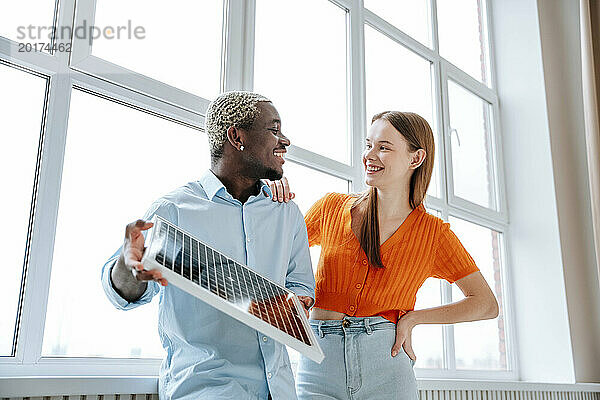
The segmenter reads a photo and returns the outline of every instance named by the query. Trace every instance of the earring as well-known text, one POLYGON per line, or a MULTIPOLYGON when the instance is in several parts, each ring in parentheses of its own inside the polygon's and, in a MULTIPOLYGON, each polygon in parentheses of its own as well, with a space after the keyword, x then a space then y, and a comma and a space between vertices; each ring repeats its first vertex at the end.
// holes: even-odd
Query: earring
POLYGON ((241 151, 245 150, 244 149, 244 147, 242 144, 239 149, 241 151))

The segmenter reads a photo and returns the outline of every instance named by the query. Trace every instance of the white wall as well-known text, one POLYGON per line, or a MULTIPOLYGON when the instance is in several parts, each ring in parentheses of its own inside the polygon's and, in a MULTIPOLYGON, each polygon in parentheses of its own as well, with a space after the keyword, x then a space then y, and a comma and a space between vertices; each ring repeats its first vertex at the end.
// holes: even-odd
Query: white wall
POLYGON ((591 238, 590 212, 584 142, 580 71, 578 0, 511 0, 496 0, 492 2, 495 55, 500 103, 509 208, 510 228, 509 232, 511 273, 521 380, 560 383, 584 382, 600 382, 600 363, 598 334, 599 289, 591 238))
POLYGON ((503 141, 510 226, 508 233, 513 296, 521 380, 569 383, 574 381, 565 291, 562 275, 562 260, 558 227, 547 115, 536 1, 532 0, 499 0, 492 3, 495 57, 500 103, 500 121, 503 141))

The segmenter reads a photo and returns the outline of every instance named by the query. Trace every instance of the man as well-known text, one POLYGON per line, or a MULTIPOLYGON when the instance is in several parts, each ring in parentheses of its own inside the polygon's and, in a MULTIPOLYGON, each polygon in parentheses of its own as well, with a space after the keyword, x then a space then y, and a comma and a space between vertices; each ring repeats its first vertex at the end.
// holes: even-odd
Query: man
POLYGON ((229 92, 221 95, 208 107, 205 124, 211 151, 211 168, 198 181, 190 183, 162 197, 151 206, 143 219, 127 225, 124 246, 103 266, 102 281, 107 296, 118 309, 127 310, 149 302, 159 292, 159 335, 167 353, 160 370, 159 389, 160 399, 295 399, 293 376, 285 347, 172 285, 168 285, 158 270, 145 271, 140 262, 144 249, 144 234, 153 224, 145 222, 154 215, 160 215, 235 260, 246 265, 274 281, 283 284, 298 295, 307 309, 313 304, 314 282, 309 253, 306 229, 302 215, 295 204, 272 202, 270 189, 261 179, 277 180, 282 177, 283 157, 290 142, 282 133, 279 114, 271 102, 258 94, 246 92, 229 92))

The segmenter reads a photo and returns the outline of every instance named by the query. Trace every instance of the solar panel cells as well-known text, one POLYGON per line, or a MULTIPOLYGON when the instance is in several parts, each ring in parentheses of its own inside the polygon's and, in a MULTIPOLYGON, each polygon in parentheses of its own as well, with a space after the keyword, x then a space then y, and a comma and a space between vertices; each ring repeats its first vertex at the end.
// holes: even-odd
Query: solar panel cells
POLYGON ((154 226, 148 234, 150 240, 142 263, 148 267, 157 267, 166 270, 163 274, 170 282, 254 328, 295 349, 319 363, 323 358, 323 354, 310 328, 302 307, 296 296, 288 289, 264 277, 248 267, 237 262, 193 237, 176 226, 159 217, 154 217, 154 226))

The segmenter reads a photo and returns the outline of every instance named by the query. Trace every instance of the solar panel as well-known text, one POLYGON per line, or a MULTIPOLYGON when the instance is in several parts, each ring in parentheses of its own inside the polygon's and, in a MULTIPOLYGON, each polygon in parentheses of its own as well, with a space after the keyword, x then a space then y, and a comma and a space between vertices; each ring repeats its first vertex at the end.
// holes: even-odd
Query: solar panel
POLYGON ((238 263, 159 216, 152 218, 154 225, 148 232, 146 243, 147 247, 142 262, 146 269, 159 269, 168 282, 283 344, 293 348, 319 364, 325 357, 309 325, 302 305, 296 295, 288 289, 268 279, 246 266, 238 263))

